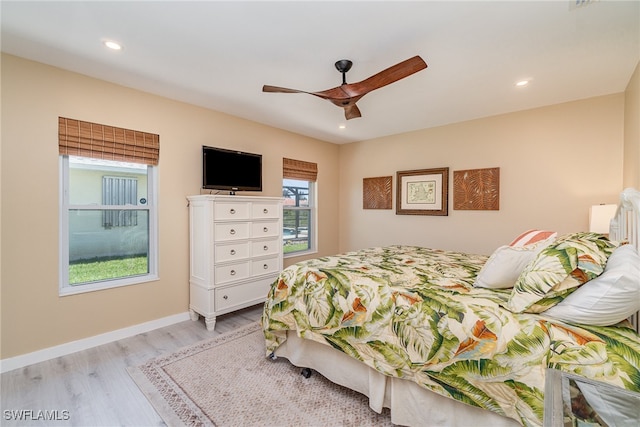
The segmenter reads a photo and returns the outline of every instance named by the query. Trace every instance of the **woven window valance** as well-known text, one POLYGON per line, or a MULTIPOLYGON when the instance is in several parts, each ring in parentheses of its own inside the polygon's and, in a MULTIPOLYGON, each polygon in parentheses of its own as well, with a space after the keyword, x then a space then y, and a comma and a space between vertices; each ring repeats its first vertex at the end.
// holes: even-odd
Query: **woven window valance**
POLYGON ((138 131, 59 117, 59 155, 73 155, 107 160, 122 161, 152 165, 157 165, 159 161, 159 135, 138 131))
POLYGON ((309 181, 316 181, 318 169, 316 163, 309 162, 285 158, 283 158, 283 178, 288 179, 297 179, 309 181))

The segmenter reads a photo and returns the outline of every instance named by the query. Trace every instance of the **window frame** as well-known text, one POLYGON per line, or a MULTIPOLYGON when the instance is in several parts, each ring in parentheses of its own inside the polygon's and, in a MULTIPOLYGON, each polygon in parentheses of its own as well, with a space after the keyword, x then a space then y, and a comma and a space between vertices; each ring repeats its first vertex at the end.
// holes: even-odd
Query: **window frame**
MULTIPOLYGON (((292 258, 317 253, 317 204, 317 181, 296 178, 293 180, 309 182, 308 207, 300 207, 283 205, 283 219, 284 217, 284 212, 288 210, 291 211, 309 211, 309 228, 308 233, 309 245, 308 249, 284 253, 284 238, 283 241, 283 258, 292 258)), ((283 178, 282 183, 283 190, 285 186, 283 181, 287 180, 291 180, 294 178, 283 178)))
POLYGON ((114 279, 108 279, 97 282, 74 285, 69 285, 69 211, 74 210, 95 210, 104 209, 106 205, 69 205, 69 176, 70 172, 69 161, 69 155, 59 155, 59 230, 60 234, 59 243, 59 296, 65 296, 149 282, 159 280, 158 269, 158 205, 157 201, 158 175, 157 166, 147 165, 147 205, 118 206, 119 209, 148 210, 148 239, 149 245, 147 257, 148 257, 148 274, 114 279))

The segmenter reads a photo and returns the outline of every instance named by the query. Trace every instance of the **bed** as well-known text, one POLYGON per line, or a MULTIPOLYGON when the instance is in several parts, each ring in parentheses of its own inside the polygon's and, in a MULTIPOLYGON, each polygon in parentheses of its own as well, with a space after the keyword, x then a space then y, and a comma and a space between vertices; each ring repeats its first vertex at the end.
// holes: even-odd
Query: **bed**
POLYGON ((294 365, 313 369, 332 381, 367 395, 372 409, 378 412, 390 407, 392 423, 399 425, 460 426, 534 426, 543 424, 545 376, 548 367, 640 392, 640 338, 636 313, 640 308, 640 265, 639 244, 640 192, 628 188, 622 193, 620 206, 612 223, 610 236, 585 232, 560 235, 548 230, 529 230, 488 256, 401 245, 373 248, 305 261, 284 269, 272 286, 264 307, 262 322, 268 356, 286 358, 294 365))

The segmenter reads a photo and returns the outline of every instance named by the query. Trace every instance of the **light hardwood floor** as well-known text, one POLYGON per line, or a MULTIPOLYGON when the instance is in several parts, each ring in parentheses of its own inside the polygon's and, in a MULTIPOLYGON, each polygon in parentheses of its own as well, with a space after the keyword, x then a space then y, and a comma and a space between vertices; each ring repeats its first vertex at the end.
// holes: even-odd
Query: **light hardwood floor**
POLYGON ((127 367, 140 365, 154 357, 170 353, 181 348, 235 329, 259 320, 262 312, 262 305, 257 305, 237 312, 218 317, 214 331, 206 331, 202 317, 197 323, 190 320, 72 354, 7 372, 1 375, 0 426, 162 426, 164 423, 127 373, 127 367), (58 416, 58 421, 32 420, 38 416, 38 411, 48 411, 58 416), (22 416, 33 419, 19 421, 14 418, 20 415, 20 410, 34 411, 30 413, 21 412, 22 416))

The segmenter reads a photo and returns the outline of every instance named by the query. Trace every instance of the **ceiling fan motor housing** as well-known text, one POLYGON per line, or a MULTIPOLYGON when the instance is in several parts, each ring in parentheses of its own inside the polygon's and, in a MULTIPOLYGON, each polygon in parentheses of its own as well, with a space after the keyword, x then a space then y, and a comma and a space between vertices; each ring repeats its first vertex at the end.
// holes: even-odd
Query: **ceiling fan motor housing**
POLYGON ((341 74, 342 72, 343 80, 342 84, 346 84, 346 72, 348 72, 351 68, 353 64, 352 61, 345 59, 336 62, 335 65, 336 68, 341 74))
POLYGON ((339 72, 344 73, 348 72, 351 69, 352 65, 352 61, 345 59, 336 62, 335 65, 336 68, 339 72))

